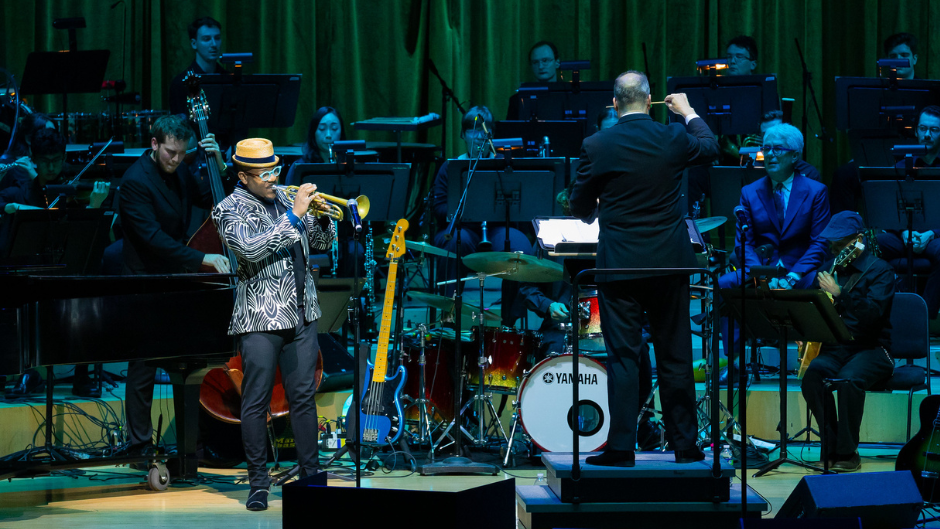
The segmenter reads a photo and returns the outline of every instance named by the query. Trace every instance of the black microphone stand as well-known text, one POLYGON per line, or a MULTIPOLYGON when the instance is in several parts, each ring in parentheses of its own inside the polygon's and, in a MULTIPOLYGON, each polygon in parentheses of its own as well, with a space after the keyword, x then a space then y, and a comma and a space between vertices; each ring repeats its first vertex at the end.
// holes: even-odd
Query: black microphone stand
POLYGON ((803 75, 802 118, 801 129, 804 139, 804 147, 803 158, 806 158, 808 151, 808 142, 806 142, 808 129, 807 96, 807 89, 812 97, 817 118, 820 125, 820 132, 816 137, 830 143, 832 139, 828 134, 824 125, 815 92, 812 83, 812 75, 808 68, 803 55, 799 40, 795 38, 795 43, 801 63, 803 75))
POLYGON ((447 156, 446 145, 447 131, 447 116, 448 102, 452 100, 461 114, 466 114, 466 110, 462 106, 454 93, 441 76, 432 60, 428 59, 429 70, 440 82, 442 89, 441 124, 442 135, 441 142, 441 154, 446 160, 447 156))
MULTIPOLYGON (((455 343, 454 347, 455 367, 454 418, 441 435, 441 440, 448 436, 449 430, 454 429, 453 439, 455 455, 440 462, 433 462, 418 467, 419 474, 426 475, 457 473, 484 473, 496 475, 498 470, 494 465, 473 462, 471 459, 462 456, 462 429, 459 423, 463 391, 463 379, 462 373, 463 359, 461 343, 462 323, 462 298, 463 282, 460 277, 462 259, 461 244, 462 218, 468 193, 477 165, 483 154, 484 146, 480 146, 468 173, 468 177, 455 213, 446 231, 448 239, 456 234, 455 261, 455 343)), ((432 444, 430 455, 432 459, 437 444, 432 444)))

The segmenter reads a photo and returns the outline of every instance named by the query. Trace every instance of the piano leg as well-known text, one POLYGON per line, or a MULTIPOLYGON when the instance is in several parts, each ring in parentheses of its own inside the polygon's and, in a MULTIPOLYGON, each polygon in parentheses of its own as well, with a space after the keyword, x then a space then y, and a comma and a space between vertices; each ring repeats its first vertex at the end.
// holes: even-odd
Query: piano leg
POLYGON ((202 381, 206 373, 215 366, 204 364, 182 363, 169 365, 160 363, 160 367, 166 370, 172 383, 177 437, 178 467, 174 473, 171 469, 171 478, 191 479, 197 477, 198 467, 198 457, 196 453, 198 437, 199 411, 199 394, 202 381))

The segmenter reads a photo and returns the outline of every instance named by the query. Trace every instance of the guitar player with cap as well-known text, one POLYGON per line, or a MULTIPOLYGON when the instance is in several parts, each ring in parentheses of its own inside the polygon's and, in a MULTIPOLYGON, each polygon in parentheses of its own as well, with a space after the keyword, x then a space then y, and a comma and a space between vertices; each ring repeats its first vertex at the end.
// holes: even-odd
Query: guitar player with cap
POLYGON ((239 181, 234 191, 212 210, 212 219, 225 244, 236 255, 238 279, 235 306, 228 333, 238 337, 243 366, 241 428, 251 489, 245 507, 253 511, 266 510, 270 479, 267 469, 267 417, 276 370, 279 365, 290 411, 302 477, 318 472, 318 418, 315 397, 315 369, 319 352, 317 328, 321 314, 313 275, 306 265, 311 251, 322 252, 330 247, 335 233, 334 225, 328 217, 307 214, 312 204, 322 213, 330 207, 318 194, 314 184, 301 184, 292 202, 277 183, 281 169, 271 141, 259 137, 239 141, 232 159, 239 181))
MULTIPOLYGON (((846 265, 833 269, 834 258, 829 258, 816 273, 816 280, 819 287, 831 295, 836 309, 854 339, 850 344, 822 345, 819 355, 810 364, 802 381, 802 393, 818 423, 824 416, 827 423, 819 428, 827 436, 829 467, 836 472, 853 472, 862 468, 858 450, 860 426, 864 409, 865 392, 875 384, 888 378, 893 373, 893 362, 888 353, 890 326, 889 316, 895 288, 894 272, 888 263, 876 257, 867 249, 846 265), (833 379, 838 396, 838 406, 831 391, 826 388, 826 379, 833 379)), ((819 237, 828 242, 830 252, 836 257, 844 249, 859 242, 865 243, 863 221, 857 213, 845 211, 835 214, 819 237)))

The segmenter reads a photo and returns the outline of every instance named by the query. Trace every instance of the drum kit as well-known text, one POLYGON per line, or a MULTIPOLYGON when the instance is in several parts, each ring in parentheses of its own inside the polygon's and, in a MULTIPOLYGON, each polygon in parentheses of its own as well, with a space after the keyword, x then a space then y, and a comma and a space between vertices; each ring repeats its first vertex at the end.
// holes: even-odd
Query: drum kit
MULTIPOLYGON (((455 358, 455 331, 447 328, 430 328, 423 324, 403 334, 402 360, 408 374, 403 393, 409 401, 406 412, 412 442, 419 444, 431 443, 432 454, 445 439, 454 439, 448 431, 455 427, 480 448, 495 443, 505 447, 504 465, 508 465, 513 452, 572 450, 572 423, 577 420, 582 431, 581 448, 590 451, 601 449, 606 442, 609 426, 607 375, 604 359, 606 352, 601 324, 597 290, 584 290, 579 293, 577 308, 571 313, 579 318, 578 332, 580 400, 577 414, 572 408, 571 351, 553 352, 544 357, 540 356, 541 333, 535 331, 499 326, 500 311, 486 308, 483 299, 483 283, 486 276, 521 282, 548 283, 563 280, 563 268, 559 263, 518 252, 479 252, 464 257, 463 262, 474 274, 459 281, 480 280, 480 303, 463 301, 462 312, 466 318, 460 338, 465 365, 457 366, 455 358), (456 415, 453 408, 456 374, 473 395, 456 415), (508 436, 499 419, 505 400, 510 397, 514 406, 508 436), (480 423, 474 436, 464 427, 476 421, 461 421, 460 417, 472 406, 480 423), (504 397, 499 412, 493 404, 493 395, 504 397), (482 424, 485 410, 489 411, 489 425, 482 424)), ((454 298, 417 291, 408 291, 409 299, 442 312, 441 322, 451 321, 455 306, 454 298)), ((442 258, 455 258, 455 254, 423 242, 407 241, 408 250, 442 258)), ((696 224, 702 232, 717 228, 726 221, 721 216, 698 220, 696 224)), ((440 285, 455 283, 451 280, 436 283, 440 285)), ((573 339, 569 330, 566 343, 573 339)))

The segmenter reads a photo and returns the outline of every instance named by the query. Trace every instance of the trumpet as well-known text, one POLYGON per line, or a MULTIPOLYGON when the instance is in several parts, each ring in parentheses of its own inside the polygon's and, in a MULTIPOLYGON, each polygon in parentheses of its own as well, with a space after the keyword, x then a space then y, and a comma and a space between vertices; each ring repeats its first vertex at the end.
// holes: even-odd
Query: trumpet
MULTIPOLYGON (((309 214, 319 217, 324 214, 335 220, 340 221, 344 219, 343 207, 347 205, 348 200, 323 193, 318 193, 324 200, 328 202, 329 210, 325 212, 321 211, 315 202, 310 204, 308 211, 309 214)), ((367 216, 370 209, 370 202, 367 196, 361 195, 355 198, 360 217, 364 219, 367 216)), ((284 191, 292 204, 300 186, 285 186, 284 191)))

